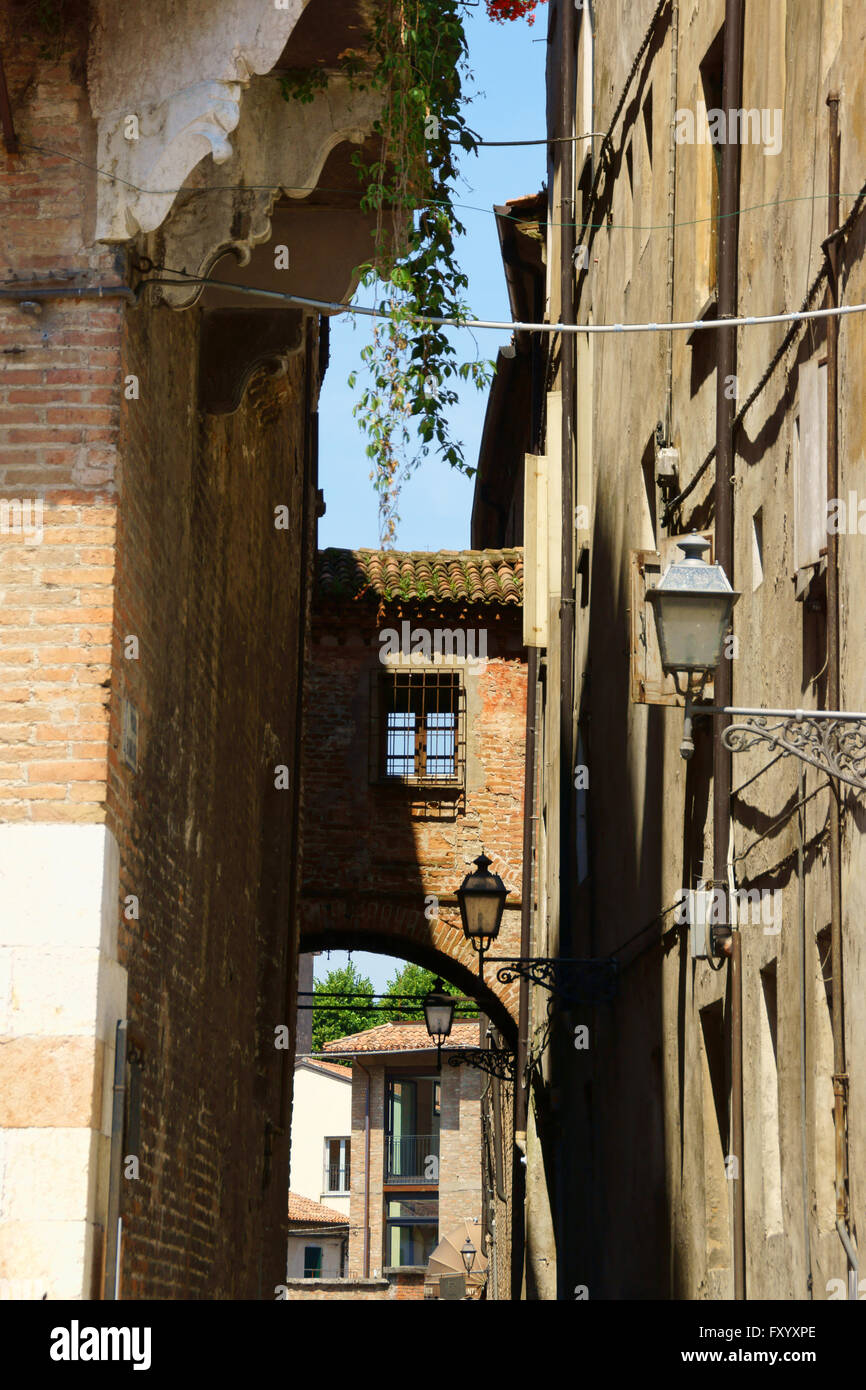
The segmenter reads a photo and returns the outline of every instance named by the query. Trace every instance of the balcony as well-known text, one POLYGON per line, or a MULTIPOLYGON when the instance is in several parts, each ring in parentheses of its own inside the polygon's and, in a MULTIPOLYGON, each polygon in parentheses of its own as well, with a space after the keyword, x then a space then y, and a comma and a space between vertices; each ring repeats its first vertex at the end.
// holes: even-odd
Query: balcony
POLYGON ((410 1183, 438 1185, 439 1177, 439 1134, 395 1136, 389 1133, 386 1137, 384 1183, 410 1183))
POLYGON ((344 1165, 326 1163, 324 1167, 323 1180, 323 1194, 349 1193, 350 1189, 350 1167, 348 1163, 344 1165))

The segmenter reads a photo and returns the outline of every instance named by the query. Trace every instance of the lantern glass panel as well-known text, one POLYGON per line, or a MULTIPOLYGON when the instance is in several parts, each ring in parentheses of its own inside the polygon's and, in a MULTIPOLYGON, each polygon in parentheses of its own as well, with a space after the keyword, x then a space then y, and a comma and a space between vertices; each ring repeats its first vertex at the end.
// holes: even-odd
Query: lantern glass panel
POLYGON ((716 669, 721 659, 723 641, 729 625, 735 597, 732 593, 718 593, 654 590, 652 594, 662 663, 665 670, 683 670, 704 671, 716 669))

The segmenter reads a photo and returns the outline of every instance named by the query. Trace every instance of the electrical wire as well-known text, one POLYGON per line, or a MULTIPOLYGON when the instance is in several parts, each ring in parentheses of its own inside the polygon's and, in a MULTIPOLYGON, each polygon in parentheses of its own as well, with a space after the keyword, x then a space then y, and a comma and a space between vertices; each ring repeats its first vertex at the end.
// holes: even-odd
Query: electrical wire
MULTIPOLYGON (((736 431, 746 414, 765 387, 796 336, 799 327, 795 322, 785 335, 761 377, 734 419, 731 430, 736 431)), ((713 445, 688 484, 675 496, 667 502, 662 519, 662 525, 667 526, 675 510, 693 491, 715 457, 716 449, 713 445)), ((845 237, 858 217, 866 199, 866 182, 859 192, 846 219, 835 235, 839 240, 845 237)), ((801 309, 806 311, 828 275, 827 259, 816 276, 802 303, 801 309)), ((729 324, 734 320, 724 320, 729 324)))
MULTIPOLYGON (((220 193, 279 192, 280 186, 272 184, 210 184, 198 186, 183 185, 165 189, 146 188, 65 152, 29 142, 19 141, 20 146, 66 160, 113 183, 148 196, 175 196, 179 194, 220 193)), ((730 213, 684 220, 674 224, 676 229, 720 222, 724 218, 737 218, 749 213, 779 208, 788 204, 826 200, 830 195, 826 193, 812 193, 745 206, 730 213)), ((584 230, 667 231, 667 224, 612 223, 606 220, 596 223, 590 221, 560 222, 546 220, 544 224, 553 227, 578 227, 584 230)), ((497 214, 492 208, 453 201, 452 206, 463 211, 471 211, 521 224, 527 220, 524 214, 497 214)), ((292 184, 291 190, 307 193, 315 192, 347 196, 354 191, 346 188, 330 188, 320 184, 312 185, 292 184)), ((28 199, 4 199, 4 206, 10 206, 28 199)), ((857 198, 859 194, 839 193, 840 199, 857 198)), ((434 199, 420 206, 436 206, 441 200, 434 199)), ((305 200, 297 199, 298 206, 302 206, 305 200)), ((521 142, 489 142, 505 144, 521 142)), ((359 188, 358 199, 364 195, 359 188)), ((591 138, 586 136, 570 138, 591 138)))
MULTIPOLYGON (((497 331, 543 333, 547 334, 574 333, 601 335, 638 332, 709 331, 720 328, 761 326, 773 323, 790 323, 802 320, 841 317, 866 311, 866 303, 815 310, 802 310, 769 315, 707 320, 629 324, 577 324, 500 321, 413 314, 408 317, 412 323, 474 330, 487 329, 497 331)), ((157 267, 166 274, 178 276, 176 280, 155 278, 142 282, 164 286, 201 285, 334 313, 348 313, 376 318, 387 317, 381 309, 322 300, 220 280, 205 276, 196 276, 166 267, 157 267)))

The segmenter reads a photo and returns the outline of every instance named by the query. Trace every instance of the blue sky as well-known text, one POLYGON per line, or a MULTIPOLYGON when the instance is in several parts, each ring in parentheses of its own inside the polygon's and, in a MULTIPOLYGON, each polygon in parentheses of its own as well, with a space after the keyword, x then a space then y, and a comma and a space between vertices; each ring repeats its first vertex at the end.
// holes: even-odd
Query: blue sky
MULTIPOLYGON (((350 371, 360 368, 360 351, 369 339, 369 321, 345 315, 331 319, 331 358, 320 401, 320 485, 324 490, 327 512, 319 524, 319 546, 377 547, 379 537, 377 499, 371 483, 364 439, 351 412, 357 395, 346 385, 350 371)), ((533 27, 522 21, 499 24, 490 21, 482 4, 466 8, 466 28, 476 96, 467 113, 469 126, 482 138, 494 140, 543 139, 545 132, 545 69, 547 14, 542 8, 533 27)), ((510 317, 492 206, 507 199, 534 193, 543 185, 546 163, 544 145, 480 150, 476 156, 464 154, 457 199, 467 235, 457 244, 461 265, 469 278, 468 302, 476 318, 506 320, 510 317)), ((401 493, 397 549, 459 549, 468 547, 473 482, 432 458, 425 459, 401 493)), ((461 440, 467 462, 476 465, 487 395, 462 384, 459 401, 451 416, 452 433, 461 440)), ((394 959, 355 951, 352 959, 380 992, 398 964, 394 959)), ((492 359, 509 334, 486 331, 478 336, 481 356, 492 359)), ((315 960, 316 979, 346 962, 347 953, 334 951, 315 960)))

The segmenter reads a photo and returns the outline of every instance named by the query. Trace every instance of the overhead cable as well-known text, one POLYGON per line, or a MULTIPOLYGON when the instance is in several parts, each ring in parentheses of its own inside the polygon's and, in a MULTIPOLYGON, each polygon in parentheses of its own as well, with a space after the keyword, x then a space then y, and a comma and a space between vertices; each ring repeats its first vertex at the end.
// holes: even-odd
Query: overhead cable
MULTIPOLYGON (((768 315, 692 321, 600 324, 573 324, 513 321, 507 320, 500 321, 413 314, 407 316, 411 322, 435 326, 498 331, 554 334, 565 333, 596 334, 612 334, 646 332, 707 331, 723 327, 749 327, 777 323, 793 323, 801 320, 839 317, 866 311, 866 303, 817 310, 801 310, 768 315)), ((204 277, 190 275, 163 267, 164 271, 178 279, 155 278, 142 283, 180 288, 186 285, 200 285, 333 313, 348 313, 382 319, 388 315, 380 309, 322 300, 204 277)))

